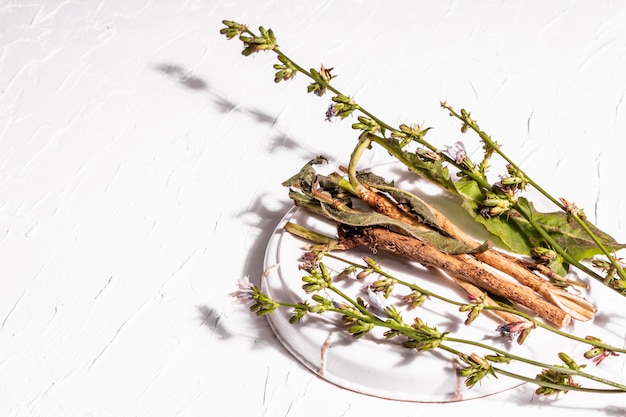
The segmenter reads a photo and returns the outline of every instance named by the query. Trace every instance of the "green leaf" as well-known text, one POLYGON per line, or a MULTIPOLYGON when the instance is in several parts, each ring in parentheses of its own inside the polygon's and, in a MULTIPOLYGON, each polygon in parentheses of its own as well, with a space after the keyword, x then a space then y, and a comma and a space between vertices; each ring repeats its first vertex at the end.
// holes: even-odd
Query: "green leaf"
MULTIPOLYGON (((490 233, 500 238, 509 250, 522 254, 529 255, 532 249, 536 247, 545 247, 546 243, 544 239, 524 216, 528 216, 543 227, 550 236, 576 260, 583 260, 602 253, 600 249, 577 222, 568 221, 567 213, 557 212, 542 213, 537 211, 532 203, 522 197, 518 198, 517 207, 519 213, 514 211, 498 217, 486 218, 479 214, 479 207, 483 197, 481 189, 477 183, 469 179, 461 179, 456 184, 458 193, 463 199, 463 206, 477 222, 482 223, 490 233)), ((587 226, 593 231, 606 248, 613 250, 625 248, 626 244, 620 244, 613 238, 587 221, 587 226)))
POLYGON ((511 251, 522 254, 530 254, 530 250, 537 245, 532 245, 529 241, 530 235, 535 239, 540 237, 536 232, 529 224, 519 223, 512 220, 517 214, 513 213, 508 216, 485 218, 479 212, 479 207, 483 200, 483 195, 482 190, 478 183, 468 178, 463 178, 455 183, 456 188, 459 195, 463 200, 462 206, 476 221, 480 223, 493 235, 498 238, 511 251))
MULTIPOLYGON (((554 238, 559 245, 567 250, 568 254, 577 260, 587 259, 593 256, 601 254, 601 250, 578 223, 573 221, 569 221, 566 213, 562 212, 539 213, 535 211, 533 214, 533 219, 544 227, 548 233, 554 238)), ((620 244, 612 237, 588 222, 586 224, 607 249, 616 251, 626 247, 626 244, 620 244)), ((529 240, 535 246, 540 246, 541 241, 529 240)), ((517 223, 525 222, 525 220, 519 219, 515 219, 517 223)))

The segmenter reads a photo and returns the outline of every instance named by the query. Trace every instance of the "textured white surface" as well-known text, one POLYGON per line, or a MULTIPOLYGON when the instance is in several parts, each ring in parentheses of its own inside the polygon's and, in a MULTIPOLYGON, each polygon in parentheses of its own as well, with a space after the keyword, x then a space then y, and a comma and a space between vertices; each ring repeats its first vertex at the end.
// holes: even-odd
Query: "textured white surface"
MULTIPOLYGON (((237 279, 246 273, 259 280, 266 241, 290 203, 280 183, 320 152, 344 163, 354 142, 349 123, 324 123, 323 114, 328 102, 306 94, 304 80, 274 86, 271 55, 240 56, 240 45, 217 34, 224 18, 274 28, 282 48, 306 67, 334 66, 339 87, 391 123, 422 122, 435 127, 430 139, 442 144, 458 139, 458 127, 438 106, 439 100, 470 109, 481 124, 532 175, 543 180, 547 188, 578 203, 597 224, 625 242, 622 147, 625 136, 626 3, 615 1, 323 1, 119 1, 0 0, 0 414, 7 416, 165 416, 234 415, 299 416, 315 412, 325 416, 502 414, 519 411, 542 415, 603 415, 626 416, 622 397, 592 397, 587 408, 571 407, 572 392, 555 403, 534 398, 530 387, 481 400, 452 404, 410 404, 376 399, 342 390, 317 378, 287 354, 273 336, 265 320, 256 319, 230 299, 237 279)), ((386 160, 381 152, 373 154, 371 162, 386 160)))

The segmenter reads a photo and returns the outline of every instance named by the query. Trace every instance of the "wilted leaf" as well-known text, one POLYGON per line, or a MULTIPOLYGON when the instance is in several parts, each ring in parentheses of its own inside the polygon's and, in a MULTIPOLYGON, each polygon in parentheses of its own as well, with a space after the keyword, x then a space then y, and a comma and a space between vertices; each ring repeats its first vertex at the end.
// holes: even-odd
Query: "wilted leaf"
POLYGON ((299 172, 291 177, 287 180, 282 183, 283 186, 288 187, 298 185, 306 190, 310 190, 313 186, 317 178, 317 174, 312 165, 321 164, 327 162, 327 158, 320 156, 316 157, 318 158, 313 159, 303 166, 299 172))
POLYGON ((393 182, 386 182, 384 178, 372 173, 359 173, 358 177, 360 181, 388 194, 397 202, 402 205, 409 208, 410 212, 418 217, 422 223, 436 228, 440 228, 438 222, 432 211, 425 202, 413 194, 395 187, 393 182))
POLYGON ((478 248, 471 248, 458 240, 442 235, 436 231, 419 228, 391 218, 385 215, 374 212, 348 212, 336 210, 327 204, 322 204, 322 208, 327 217, 342 224, 358 227, 379 226, 395 227, 408 235, 423 241, 427 241, 441 251, 446 253, 453 254, 470 253, 475 252, 478 248))

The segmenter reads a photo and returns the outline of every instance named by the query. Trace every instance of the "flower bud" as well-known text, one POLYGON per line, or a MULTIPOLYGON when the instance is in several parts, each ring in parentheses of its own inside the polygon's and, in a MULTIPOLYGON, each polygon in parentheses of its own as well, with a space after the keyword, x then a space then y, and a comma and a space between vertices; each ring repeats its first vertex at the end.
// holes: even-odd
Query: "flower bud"
POLYGON ((428 295, 422 293, 416 290, 414 290, 409 294, 402 296, 402 301, 403 301, 409 304, 409 309, 413 309, 421 305, 428 299, 428 295))
POLYGON ((420 148, 416 151, 417 155, 425 159, 433 161, 438 161, 442 158, 440 154, 430 150, 420 148))
POLYGON ((494 355, 485 355, 485 360, 486 358, 489 362, 498 363, 505 363, 507 364, 511 362, 511 360, 509 357, 498 354, 494 355))
POLYGON ((584 357, 587 359, 591 359, 596 357, 600 355, 604 352, 604 349, 599 347, 595 347, 589 350, 584 353, 584 357))
POLYGON ((359 338, 363 336, 373 329, 375 326, 374 324, 366 322, 360 320, 355 324, 353 325, 348 328, 348 332, 352 334, 354 338, 359 338))
POLYGON ((354 268, 348 267, 346 268, 345 268, 339 273, 335 279, 337 281, 341 281, 348 277, 348 276, 354 272, 354 268))
POLYGON ((539 263, 542 264, 548 264, 552 261, 558 258, 558 253, 552 249, 541 247, 535 247, 531 249, 530 255, 539 263))
POLYGON ((357 273, 356 277, 358 280, 362 280, 364 279, 372 273, 375 272, 371 269, 369 268, 364 270, 363 270, 358 273, 357 273))
POLYGON ((340 94, 333 97, 332 96, 332 101, 337 103, 341 103, 346 104, 355 105, 355 102, 350 98, 342 94, 340 94))
POLYGON ((378 267, 378 263, 372 258, 368 256, 364 256, 362 259, 367 265, 371 267, 376 268, 378 267))
POLYGON ((583 367, 585 366, 583 365, 578 365, 573 359, 563 352, 559 352, 558 357, 564 362, 567 367, 573 370, 578 371, 583 367))

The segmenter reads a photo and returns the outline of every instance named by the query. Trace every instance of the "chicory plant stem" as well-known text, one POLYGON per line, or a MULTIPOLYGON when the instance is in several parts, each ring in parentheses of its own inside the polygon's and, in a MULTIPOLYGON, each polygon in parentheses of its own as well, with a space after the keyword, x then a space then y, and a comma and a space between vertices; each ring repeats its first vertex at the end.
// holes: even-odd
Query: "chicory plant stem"
MULTIPOLYGON (((501 147, 486 133, 482 131, 476 122, 468 116, 460 114, 447 104, 442 103, 442 107, 449 111, 451 115, 460 120, 472 129, 481 139, 486 145, 493 149, 509 164, 517 171, 523 174, 528 184, 529 184, 559 208, 569 214, 589 236, 607 258, 622 279, 626 279, 626 273, 619 263, 615 259, 610 252, 587 225, 578 213, 570 211, 563 203, 553 196, 530 177, 502 151, 501 147)), ((603 279, 588 268, 571 258, 559 245, 550 238, 543 228, 535 222, 532 222, 533 227, 546 238, 546 239, 560 255, 569 262, 585 272, 597 278, 603 279)), ((527 220, 532 221, 528 217, 527 220)))
MULTIPOLYGON (((260 27, 260 36, 251 31, 247 26, 224 20, 225 27, 221 32, 229 38, 237 36, 244 42, 245 48, 242 54, 246 55, 263 50, 273 51, 284 65, 277 65, 278 71, 275 81, 291 79, 298 72, 312 80, 313 84, 309 91, 321 96, 327 91, 334 93, 341 103, 346 105, 345 113, 341 115, 342 119, 353 112, 359 112, 370 120, 360 120, 352 126, 370 134, 370 139, 384 148, 412 171, 410 162, 402 154, 402 146, 394 146, 389 142, 389 138, 400 137, 406 134, 380 119, 352 99, 350 99, 330 83, 333 76, 330 69, 322 68, 319 72, 312 69, 308 71, 296 63, 278 47, 272 31, 260 27), (377 131, 382 134, 383 138, 376 136, 377 131), (384 132, 390 132, 389 137, 384 132)), ((487 134, 481 130, 465 111, 461 115, 445 103, 440 103, 451 114, 477 133, 486 145, 494 150, 506 161, 522 174, 530 184, 562 210, 568 209, 534 181, 526 176, 487 134)), ((424 139, 422 134, 410 135, 411 139, 429 150, 438 154, 447 162, 460 170, 461 174, 472 179, 486 191, 493 189, 484 176, 466 156, 461 161, 451 157, 424 139)), ((520 210, 515 201, 511 201, 513 207, 523 215, 529 223, 564 260, 598 280, 604 281, 604 278, 569 255, 545 230, 542 225, 533 220, 524 210, 520 210)), ((568 212, 589 236, 607 258, 619 276, 626 281, 626 272, 593 232, 577 214, 568 212)))
MULTIPOLYGON (((371 312, 365 303, 353 299, 336 286, 332 281, 327 281, 326 290, 334 293, 345 302, 330 301, 321 297, 313 298, 320 304, 316 305, 310 305, 306 303, 289 303, 272 300, 275 307, 284 307, 297 310, 300 318, 305 315, 305 310, 314 313, 334 312, 359 323, 359 329, 364 329, 357 336, 362 336, 376 327, 384 328, 396 335, 402 335, 415 342, 418 350, 441 349, 462 358, 473 358, 482 372, 480 378, 490 375, 500 374, 523 381, 534 383, 542 387, 552 388, 557 392, 573 390, 587 392, 615 393, 626 392, 626 385, 590 374, 582 371, 582 366, 566 363, 567 366, 550 364, 514 354, 477 341, 455 337, 446 332, 440 332, 423 324, 417 325, 409 325, 404 323, 395 309, 388 309, 384 312, 391 318, 387 319, 371 312), (529 377, 493 366, 492 362, 496 363, 513 361, 523 363, 540 369, 560 373, 566 376, 574 376, 583 378, 615 388, 609 389, 586 388, 570 382, 565 384, 538 378, 529 377), (468 355, 456 348, 451 347, 448 343, 477 347, 493 354, 482 357, 472 354, 468 355), (323 304, 327 306, 321 309, 317 307, 323 304)), ((397 282, 413 288, 411 284, 398 280, 397 282)), ((329 274, 324 266, 320 264, 324 274, 329 274)), ((271 300, 267 295, 262 294, 260 298, 271 300)), ((368 267, 372 267, 372 262, 367 262, 368 267)), ((376 273, 382 271, 375 268, 376 273)))
MULTIPOLYGON (((415 284, 404 280, 386 271, 375 261, 368 259, 364 264, 351 261, 345 258, 329 252, 324 252, 324 256, 337 260, 351 267, 366 270, 368 269, 377 274, 409 289, 414 290, 452 305, 459 306, 459 307, 466 304, 446 297, 415 284)), ((626 348, 621 348, 616 346, 610 345, 598 340, 592 340, 577 336, 545 323, 524 312, 508 307, 498 307, 485 305, 483 310, 500 311, 507 312, 518 316, 523 319, 534 322, 534 325, 562 337, 588 345, 605 349, 613 352, 626 353, 626 348)))
MULTIPOLYGON (((303 268, 310 274, 302 278, 305 293, 312 293, 312 302, 290 303, 273 300, 246 280, 241 282, 237 299, 254 302, 250 309, 258 315, 270 314, 278 307, 292 308, 295 312, 290 322, 295 323, 310 313, 334 312, 341 314, 348 331, 355 337, 362 337, 376 327, 386 328, 385 337, 403 336, 407 338, 403 346, 421 351, 440 349, 453 353, 466 365, 458 373, 467 377, 466 384, 470 387, 486 376, 500 374, 539 385, 538 394, 550 395, 571 390, 590 392, 626 392, 626 385, 583 372, 584 365, 579 365, 562 352, 558 354, 564 365, 552 365, 514 354, 477 341, 459 338, 426 325, 417 317, 411 325, 404 322, 399 312, 392 306, 383 307, 380 313, 376 313, 360 298, 354 299, 337 287, 323 263, 319 262, 323 256, 331 256, 336 259, 342 259, 326 252, 341 243, 330 238, 327 242, 320 234, 310 234, 314 242, 327 247, 317 251, 318 262, 310 262, 303 268), (541 369, 541 373, 533 378, 505 370, 492 365, 512 361, 521 362, 541 369), (573 376, 581 377, 615 388, 611 390, 582 387, 572 381, 573 376), (473 353, 468 355, 444 342, 483 349, 494 354, 481 357, 473 353), (334 293, 344 302, 336 302, 321 295, 321 291, 334 293)), ((461 175, 474 181, 487 194, 497 189, 496 185, 491 185, 485 176, 486 162, 490 151, 494 151, 530 184, 578 223, 608 259, 621 278, 626 281, 626 273, 595 233, 587 225, 582 213, 571 208, 565 200, 558 201, 532 180, 500 150, 499 146, 462 110, 460 115, 445 103, 441 104, 450 114, 463 122, 462 132, 469 128, 477 133, 486 147, 485 159, 479 169, 463 151, 442 151, 422 138, 427 129, 414 128, 402 125, 397 129, 384 122, 330 84, 333 76, 328 68, 305 70, 279 49, 272 30, 259 27, 260 35, 253 32, 245 25, 225 20, 221 33, 230 39, 237 36, 244 44, 243 54, 248 55, 261 51, 273 51, 281 62, 273 67, 277 69, 275 81, 287 80, 300 73, 312 80, 307 90, 321 96, 328 91, 335 93, 334 104, 328 109, 327 118, 338 117, 344 118, 355 112, 362 114, 352 128, 363 132, 350 160, 349 170, 349 186, 356 192, 365 187, 357 178, 356 165, 363 152, 375 141, 411 170, 419 173, 402 149, 408 142, 415 141, 433 154, 458 169, 461 175)), ((460 311, 469 311, 472 320, 483 310, 506 311, 522 318, 519 324, 538 326, 557 334, 592 346, 591 350, 585 353, 585 359, 593 358, 598 363, 606 357, 626 351, 606 344, 594 337, 580 338, 557 329, 512 308, 488 306, 477 300, 465 305, 386 274, 373 260, 365 260, 366 266, 343 260, 352 268, 364 268, 425 296, 431 296, 460 307, 460 311)), ((503 192, 511 207, 521 214, 548 244, 568 262, 596 278, 601 279, 597 274, 570 256, 533 217, 533 212, 524 204, 520 205, 511 193, 503 192)), ((489 215, 499 215, 506 211, 508 206, 495 205, 489 215)), ((293 228, 298 234, 307 235, 307 230, 293 228)), ((494 197, 489 204, 500 204, 494 197)), ((524 327, 525 335, 531 327, 524 327)), ((444 180, 439 183, 446 188, 444 180)))

